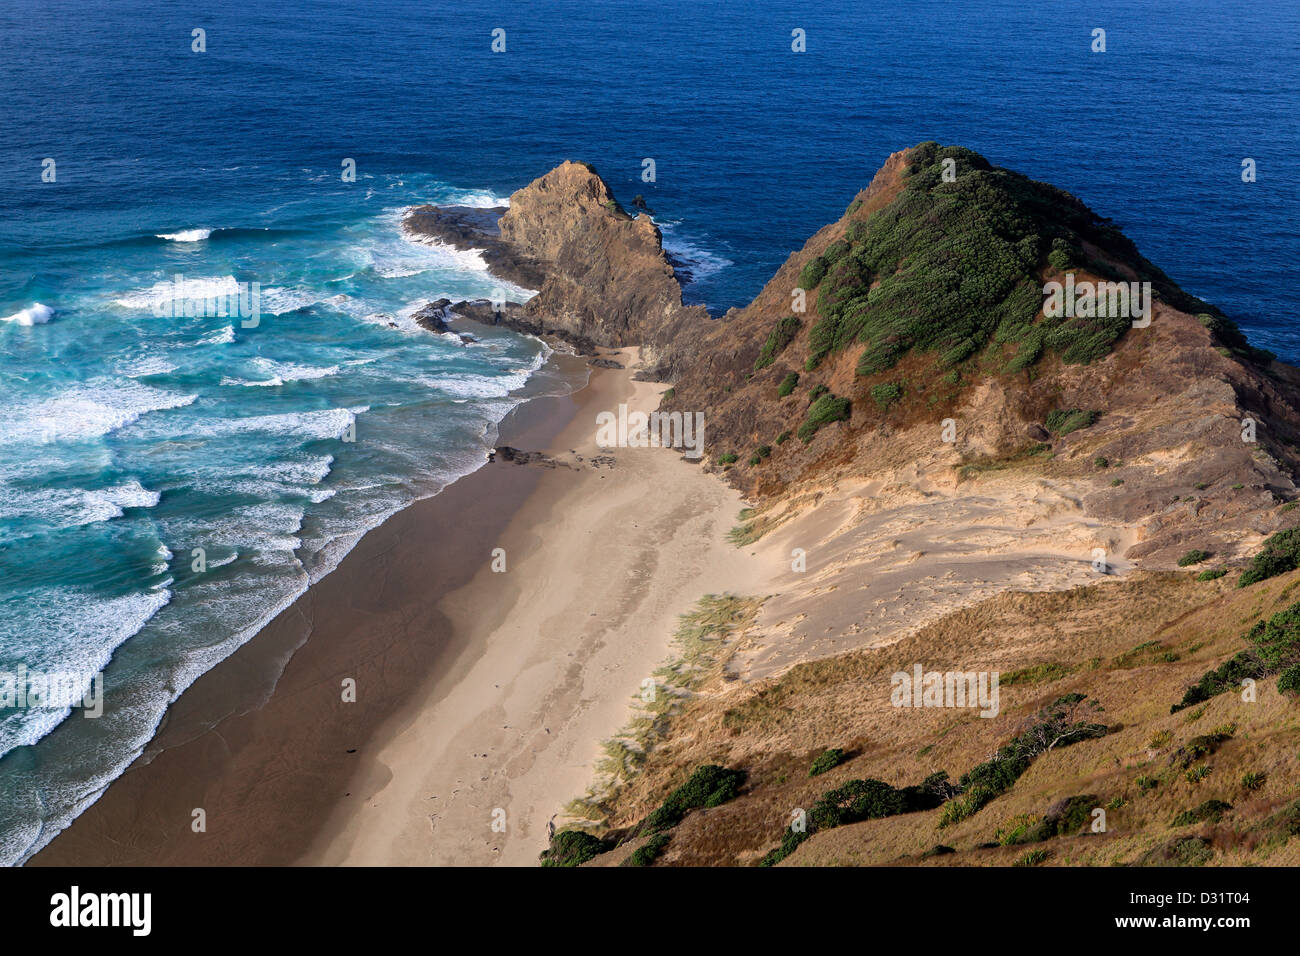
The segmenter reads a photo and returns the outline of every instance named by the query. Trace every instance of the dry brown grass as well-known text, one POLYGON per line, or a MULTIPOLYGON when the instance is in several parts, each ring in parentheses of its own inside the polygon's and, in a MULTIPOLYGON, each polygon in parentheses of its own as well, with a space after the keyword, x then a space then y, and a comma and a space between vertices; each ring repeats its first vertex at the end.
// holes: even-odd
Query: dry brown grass
POLYGON ((1205 835, 1214 849, 1212 863, 1300 863, 1300 838, 1280 839, 1274 816, 1300 795, 1300 707, 1277 692, 1274 680, 1261 682, 1256 704, 1227 693, 1193 710, 1168 713, 1188 685, 1243 646, 1242 631, 1296 599, 1300 570, 1240 591, 1224 581, 1196 582, 1192 573, 1136 573, 1125 579, 1061 592, 1004 594, 947 616, 893 645, 800 664, 779 676, 745 686, 723 684, 686 702, 681 717, 609 806, 611 826, 625 826, 640 818, 700 763, 746 768, 750 779, 740 797, 721 807, 691 814, 677 827, 661 864, 751 864, 777 844, 794 808, 808 808, 822 793, 853 778, 873 777, 901 787, 942 769, 956 779, 1008 740, 1030 713, 1065 693, 1080 692, 1100 701, 1111 734, 1039 756, 1012 788, 964 821, 939 831, 939 810, 869 821, 815 834, 784 865, 922 864, 927 865, 1006 865, 1038 846, 1052 850, 1044 865, 1126 865, 1181 835, 1205 835), (894 708, 890 702, 890 675, 919 661, 928 670, 1027 670, 1031 676, 1001 688, 1000 714, 984 720, 974 710, 894 708), (1040 845, 981 848, 1014 816, 1039 817, 1056 799, 1094 793, 1107 809, 1107 832, 1052 840, 1040 845), (1170 759, 1190 738, 1234 725, 1232 737, 1206 759, 1209 774, 1195 783, 1170 759), (1174 815, 1211 799, 1234 805, 1218 824, 1169 827, 1174 815), (814 779, 807 776, 815 754, 834 745, 850 752, 847 762, 814 779), (918 855, 940 842, 959 852, 920 861, 918 855), (1242 783, 1245 774, 1264 774, 1263 785, 1252 791, 1242 783), (1154 789, 1142 790, 1135 781, 1143 775, 1160 781, 1154 789))

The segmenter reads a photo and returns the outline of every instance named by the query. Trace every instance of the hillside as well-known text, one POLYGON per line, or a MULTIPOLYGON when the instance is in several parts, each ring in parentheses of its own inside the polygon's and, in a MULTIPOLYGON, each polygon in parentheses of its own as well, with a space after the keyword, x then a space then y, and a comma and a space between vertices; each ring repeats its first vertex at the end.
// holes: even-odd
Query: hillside
POLYGON ((660 348, 655 373, 671 372, 663 410, 706 412, 707 467, 743 490, 754 505, 740 516, 732 540, 763 555, 772 572, 745 594, 705 597, 677 634, 682 654, 656 674, 659 694, 607 743, 596 783, 569 808, 576 828, 553 845, 549 862, 706 864, 915 864, 1296 862, 1297 709, 1292 687, 1295 561, 1285 534, 1266 581, 1237 574, 1270 536, 1297 526, 1295 477, 1300 466, 1300 373, 1250 345, 1226 315, 1183 292, 1110 223, 1064 192, 992 165, 971 151, 928 143, 893 155, 844 213, 791 256, 751 304, 660 348), (1002 674, 1002 705, 990 720, 969 709, 893 707, 890 677, 919 665, 928 670, 1002 674), (1172 714, 1188 687, 1268 633, 1268 668, 1251 656, 1257 701, 1222 692, 1172 714), (1150 309, 1097 315, 1096 304, 1115 283, 1150 283, 1150 309), (1046 315, 1050 284, 1104 290, 1091 305, 1046 315), (1105 810, 1105 831, 1087 831, 1095 809, 1105 810), (807 812, 801 833, 786 829, 798 808, 807 812), (1068 744, 1041 749, 1043 734, 1068 744))

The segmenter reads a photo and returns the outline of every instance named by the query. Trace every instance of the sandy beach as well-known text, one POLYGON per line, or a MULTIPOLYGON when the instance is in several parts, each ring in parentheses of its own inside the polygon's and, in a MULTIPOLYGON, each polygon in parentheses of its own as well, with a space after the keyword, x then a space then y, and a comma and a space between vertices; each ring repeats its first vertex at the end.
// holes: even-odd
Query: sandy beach
POLYGON ((596 414, 622 403, 649 410, 663 387, 632 381, 633 350, 615 357, 629 369, 594 369, 587 387, 565 397, 536 399, 518 408, 501 426, 501 442, 551 459, 525 464, 498 460, 394 516, 366 536, 338 567, 256 637, 183 694, 145 755, 28 865, 531 864, 546 844, 547 821, 589 784, 599 743, 625 720, 633 693, 667 654, 675 619, 703 594, 733 589, 755 579, 754 557, 724 540, 742 505, 738 494, 668 449, 596 448, 596 414), (496 548, 504 549, 505 572, 492 570, 496 548), (344 701, 346 679, 355 680, 356 701, 344 701), (196 833, 196 810, 202 810, 206 829, 196 833))

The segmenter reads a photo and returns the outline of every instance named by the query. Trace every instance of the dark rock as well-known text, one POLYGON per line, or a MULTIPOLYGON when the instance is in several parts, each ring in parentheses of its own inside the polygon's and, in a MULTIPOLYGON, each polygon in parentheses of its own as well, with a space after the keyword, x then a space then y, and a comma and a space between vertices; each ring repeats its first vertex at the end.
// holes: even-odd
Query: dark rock
POLYGON ((922 859, 938 856, 952 854, 956 853, 955 849, 949 846, 940 844, 935 846, 921 854, 922 859))

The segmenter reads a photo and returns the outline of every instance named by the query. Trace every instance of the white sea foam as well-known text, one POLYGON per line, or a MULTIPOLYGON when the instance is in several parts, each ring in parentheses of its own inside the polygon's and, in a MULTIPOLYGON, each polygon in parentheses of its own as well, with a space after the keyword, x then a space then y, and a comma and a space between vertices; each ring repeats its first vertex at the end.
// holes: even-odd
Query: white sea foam
POLYGON ((171 241, 188 243, 195 242, 207 239, 212 234, 212 229, 200 228, 181 230, 175 233, 165 234, 157 234, 157 238, 171 241))
POLYGON ((208 334, 200 338, 197 344, 203 345, 230 344, 235 341, 235 332, 233 326, 227 325, 208 334))
POLYGON ((143 355, 128 359, 119 366, 119 373, 132 378, 169 374, 179 368, 175 363, 160 355, 143 355))
MULTIPOLYGON (((32 672, 69 673, 91 675, 104 669, 117 646, 139 631, 172 597, 169 590, 152 590, 108 599, 74 587, 37 588, 11 600, 22 603, 23 614, 10 613, 0 602, 0 640, 8 658, 23 661, 32 672)), ((26 709, 4 711, 0 723, 4 730, 0 737, 0 756, 16 747, 34 743, 69 716, 70 709, 57 710, 26 709)))
POLYGON ((690 274, 693 281, 712 276, 734 263, 730 260, 701 246, 690 240, 676 235, 673 224, 655 221, 660 227, 663 238, 662 242, 664 250, 673 256, 690 274))
POLYGON ((282 386, 289 382, 317 380, 338 375, 341 366, 336 365, 322 368, 285 362, 279 362, 259 357, 253 359, 250 363, 270 378, 250 380, 224 376, 220 384, 227 385, 253 387, 269 387, 282 386))
MULTIPOLYGON (((31 532, 56 528, 74 527, 106 521, 122 517, 126 508, 154 508, 160 501, 159 493, 146 489, 135 479, 113 487, 95 490, 77 489, 44 489, 36 490, 0 485, 0 520, 21 519, 27 523, 24 527, 31 532)), ((26 535, 18 534, 15 539, 26 535)))
POLYGON ((115 298, 113 303, 126 309, 154 311, 157 306, 162 311, 166 311, 163 307, 177 300, 179 292, 181 298, 192 300, 214 300, 241 295, 241 285, 232 274, 219 277, 201 277, 185 278, 180 284, 173 280, 159 282, 146 289, 138 289, 115 298))
POLYGON ((54 314, 54 310, 48 306, 38 302, 11 315, 0 318, 0 321, 9 322, 22 326, 31 326, 50 322, 54 314))
POLYGON ((14 406, 0 421, 0 445, 20 443, 42 444, 97 438, 118 430, 137 421, 148 413, 188 406, 199 397, 151 387, 130 379, 113 381, 100 379, 76 386, 50 399, 28 401, 14 406))

